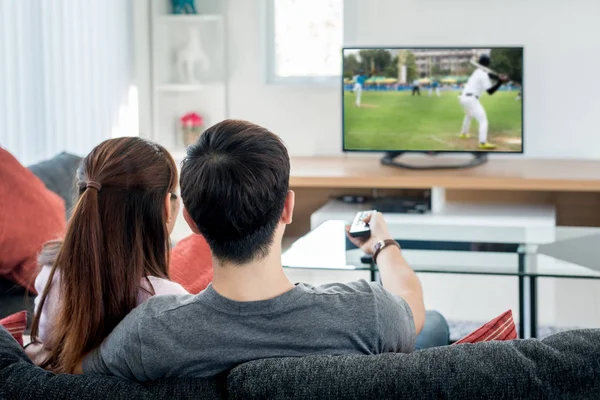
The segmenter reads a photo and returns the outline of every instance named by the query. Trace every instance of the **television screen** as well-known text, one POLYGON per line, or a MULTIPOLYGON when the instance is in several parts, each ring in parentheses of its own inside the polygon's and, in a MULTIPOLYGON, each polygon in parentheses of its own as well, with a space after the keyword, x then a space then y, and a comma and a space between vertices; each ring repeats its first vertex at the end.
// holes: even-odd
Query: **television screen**
POLYGON ((432 152, 511 152, 518 153, 523 151, 523 47, 455 48, 343 48, 343 147, 345 151, 381 151, 398 152, 409 151, 432 152))

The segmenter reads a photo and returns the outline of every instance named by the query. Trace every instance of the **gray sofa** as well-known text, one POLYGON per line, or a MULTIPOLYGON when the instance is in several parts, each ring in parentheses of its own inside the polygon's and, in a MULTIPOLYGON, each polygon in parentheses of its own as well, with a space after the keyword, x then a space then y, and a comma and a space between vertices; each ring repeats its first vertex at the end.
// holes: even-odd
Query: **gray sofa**
POLYGON ((74 187, 76 171, 81 161, 82 157, 77 156, 66 152, 62 152, 52 158, 27 167, 31 171, 44 183, 47 188, 62 197, 65 202, 65 208, 68 216, 74 203, 74 187))
POLYGON ((0 328, 0 399, 67 399, 122 399, 126 400, 149 399, 302 399, 306 400, 323 399, 600 399, 600 330, 580 330, 557 334, 540 341, 535 339, 460 345, 421 350, 410 354, 386 354, 374 356, 320 356, 259 360, 240 365, 228 373, 213 379, 172 379, 143 384, 110 377, 55 375, 33 365, 19 346, 6 331, 0 328))

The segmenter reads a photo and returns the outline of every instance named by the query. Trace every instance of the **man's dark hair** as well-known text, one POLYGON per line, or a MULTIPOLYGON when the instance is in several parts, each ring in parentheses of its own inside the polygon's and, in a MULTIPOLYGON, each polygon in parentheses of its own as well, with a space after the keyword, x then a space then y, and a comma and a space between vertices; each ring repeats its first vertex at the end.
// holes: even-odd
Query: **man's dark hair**
POLYGON ((225 120, 207 129, 189 149, 182 165, 180 184, 183 203, 194 222, 209 244, 214 256, 218 259, 240 264, 265 257, 273 241, 275 229, 282 213, 289 186, 290 165, 287 150, 280 138, 263 127, 242 120, 225 120))

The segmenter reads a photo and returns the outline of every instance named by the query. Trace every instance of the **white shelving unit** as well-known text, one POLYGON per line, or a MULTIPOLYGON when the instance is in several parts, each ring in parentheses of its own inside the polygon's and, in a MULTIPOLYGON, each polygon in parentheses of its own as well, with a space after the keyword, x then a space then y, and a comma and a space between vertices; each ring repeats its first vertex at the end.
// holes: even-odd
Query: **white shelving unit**
POLYGON ((226 13, 227 2, 222 0, 196 0, 196 9, 199 14, 171 14, 171 0, 152 0, 150 17, 151 79, 152 126, 151 139, 161 144, 174 154, 183 154, 185 148, 183 136, 180 129, 179 118, 189 112, 195 112, 202 116, 206 127, 228 117, 228 79, 226 13), (182 74, 177 62, 178 54, 195 39, 206 56, 206 63, 198 63, 194 69, 196 79, 191 80, 182 74))
POLYGON ((156 87, 156 91, 161 92, 194 92, 199 91, 206 88, 208 86, 201 84, 193 84, 171 83, 161 84, 156 87))
POLYGON ((168 15, 160 15, 158 18, 159 21, 166 23, 174 23, 178 24, 183 23, 195 23, 213 21, 223 21, 223 15, 217 14, 202 15, 202 14, 195 15, 191 14, 170 14, 168 15))

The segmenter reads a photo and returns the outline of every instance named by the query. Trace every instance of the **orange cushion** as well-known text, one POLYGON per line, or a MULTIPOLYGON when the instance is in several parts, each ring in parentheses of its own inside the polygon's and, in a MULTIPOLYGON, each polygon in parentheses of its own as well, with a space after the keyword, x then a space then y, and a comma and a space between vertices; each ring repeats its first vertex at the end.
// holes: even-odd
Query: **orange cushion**
POLYGON ((475 331, 456 342, 453 344, 470 343, 474 343, 498 340, 499 341, 512 340, 517 338, 516 328, 511 310, 509 310, 487 323, 475 331))
POLYGON ((37 264, 37 255, 45 242, 60 237, 63 233, 66 225, 64 201, 61 197, 47 189, 43 182, 30 171, 19 163, 13 156, 4 149, 0 148, 0 198, 2 202, 0 209, 0 277, 16 283, 35 293, 33 284, 38 271, 37 264))
POLYGON ((169 273, 170 279, 182 285, 190 294, 196 294, 205 289, 213 279, 212 258, 210 248, 203 236, 193 234, 178 242, 171 252, 170 266, 169 273))
POLYGON ((7 330, 17 341, 23 347, 23 335, 26 328, 27 322, 27 311, 22 311, 17 313, 16 313, 2 319, 0 319, 0 325, 7 329, 7 330))

